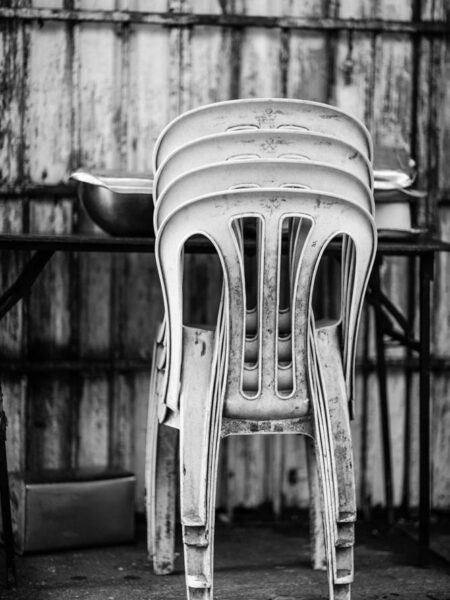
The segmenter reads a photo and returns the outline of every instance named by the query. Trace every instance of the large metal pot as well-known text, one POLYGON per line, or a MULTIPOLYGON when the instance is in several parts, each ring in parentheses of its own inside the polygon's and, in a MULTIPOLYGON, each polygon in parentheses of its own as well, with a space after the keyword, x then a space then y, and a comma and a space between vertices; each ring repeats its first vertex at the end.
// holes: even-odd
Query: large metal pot
POLYGON ((144 237, 153 235, 153 200, 152 196, 153 180, 146 175, 123 173, 125 172, 90 171, 79 169, 69 177, 76 181, 78 195, 92 221, 107 233, 116 236, 144 237))

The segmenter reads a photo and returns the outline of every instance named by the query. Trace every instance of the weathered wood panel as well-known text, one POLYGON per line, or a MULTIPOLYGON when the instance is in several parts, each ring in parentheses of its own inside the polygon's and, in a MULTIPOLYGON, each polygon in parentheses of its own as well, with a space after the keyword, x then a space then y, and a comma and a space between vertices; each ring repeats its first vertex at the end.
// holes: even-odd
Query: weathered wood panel
MULTIPOLYGON (((432 442, 433 494, 432 501, 434 506, 443 509, 448 509, 450 484, 450 471, 448 467, 450 460, 449 423, 450 374, 449 369, 434 376, 432 388, 432 442)), ((447 358, 450 353, 450 258, 449 254, 443 254, 438 257, 435 272, 434 299, 435 309, 433 315, 433 353, 438 356, 447 358)), ((443 239, 450 241, 450 205, 440 207, 439 213, 439 232, 443 239)), ((450 86, 447 80, 446 87, 447 101, 450 97, 450 86)), ((447 48, 447 64, 450 65, 450 54, 447 48)), ((449 112, 448 105, 445 109, 449 112)))
MULTIPOLYGON (((97 28, 91 25, 74 26, 72 32, 74 50, 71 71, 73 83, 74 110, 73 117, 74 127, 73 136, 74 166, 103 169, 118 167, 119 144, 116 126, 116 111, 119 101, 115 93, 116 61, 116 33, 110 25, 97 28)), ((112 358, 114 341, 114 298, 113 293, 115 256, 100 254, 85 255, 81 254, 78 259, 78 306, 77 323, 80 355, 85 358, 112 358)), ((109 465, 110 458, 112 377, 104 371, 93 375, 81 373, 78 421, 75 425, 77 433, 78 447, 74 461, 80 467, 109 465)), ((80 214, 78 229, 82 231, 90 227, 88 219, 80 214)), ((114 2, 102 2, 97 8, 113 8, 114 2)), ((76 2, 76 8, 86 8, 88 3, 76 2)))
MULTIPOLYGON (((74 440, 72 433, 72 411, 75 407, 72 401, 72 391, 70 378, 66 374, 56 373, 34 373, 29 375, 27 405, 28 438, 26 467, 34 471, 40 468, 62 468, 71 466, 74 440)), ((59 252, 47 266, 36 283, 35 288, 28 301, 28 323, 27 338, 28 356, 32 358, 63 359, 71 356, 71 331, 70 256, 59 252)), ((30 204, 30 230, 37 233, 67 233, 71 232, 72 216, 72 204, 68 202, 55 203, 50 201, 41 201, 30 204)))
MULTIPOLYGON (((0 22, 0 76, 2 86, 0 120, 0 182, 58 183, 76 166, 151 171, 151 147, 163 126, 181 111, 209 102, 238 97, 286 95, 334 103, 364 119, 379 144, 410 150, 418 162, 420 187, 430 191, 427 205, 419 211, 419 223, 438 223, 442 235, 450 240, 449 207, 436 208, 439 198, 450 196, 450 178, 444 162, 450 143, 450 54, 448 40, 418 36, 417 49, 409 35, 290 30, 277 28, 163 27, 153 25, 37 23, 0 22)), ((0 356, 102 361, 111 367, 73 375, 64 372, 4 375, 2 379, 11 426, 9 452, 11 469, 22 470, 27 452, 29 467, 112 464, 134 469, 138 477, 137 506, 143 508, 144 415, 148 372, 144 369, 118 371, 116 360, 145 360, 150 365, 151 342, 162 308, 153 257, 94 255, 56 256, 45 270, 29 301, 20 304, 0 323, 0 356)), ((222 479, 218 501, 229 509, 272 503, 274 508, 307 506, 305 441, 298 437, 260 438, 231 438, 224 443, 222 479)), ((160 11, 303 17, 379 18, 412 21, 414 4, 409 0, 273 2, 266 0, 214 1, 157 0, 150 9, 160 11)), ((377 387, 372 374, 353 429, 360 495, 366 504, 384 503, 377 387)), ((1 229, 63 232, 89 230, 93 227, 75 202, 46 200, 3 200, 0 207, 1 229)), ((448 376, 439 372, 433 383, 433 424, 434 506, 450 507, 449 479, 444 470, 449 461, 447 415, 448 376)), ((210 257, 190 256, 187 260, 186 286, 203 292, 209 302, 203 302, 195 291, 186 302, 186 316, 192 320, 213 322, 221 278, 216 261, 210 257)), ((401 501, 406 384, 401 369, 390 369, 389 382, 396 502, 401 501)), ((442 256, 436 266, 433 352, 440 359, 450 360, 449 258, 442 256)), ((9 4, 38 7, 149 11, 146 0, 36 0, 9 4)), ((406 309, 406 261, 389 259, 382 271, 383 283, 391 298, 406 309)), ((414 376, 412 396, 410 503, 417 504, 417 382, 414 376)), ((15 278, 24 261, 23 254, 1 253, 1 277, 3 288, 15 278)), ((444 19, 448 12, 443 1, 423 1, 423 19, 444 19)), ((392 346, 387 357, 401 359, 405 352, 392 346)), ((371 342, 368 356, 375 358, 371 342)))
MULTIPOLYGON (((23 177, 23 140, 21 135, 23 126, 23 105, 24 31, 19 25, 11 23, 0 23, 0 182, 15 182, 23 177)), ((25 466, 26 438, 25 410, 27 381, 21 374, 9 374, 1 373, 0 377, 4 399, 4 408, 9 421, 7 456, 9 471, 14 472, 23 471, 25 466)), ((19 302, 0 322, 0 351, 2 356, 13 359, 22 357, 24 353, 24 332, 25 324, 23 303, 19 302)), ((21 199, 6 199, 0 204, 0 227, 3 232, 21 232, 23 224, 24 204, 21 199)), ((5 289, 12 284, 23 267, 24 257, 14 252, 2 252, 0 258, 0 272, 1 288, 5 289)))

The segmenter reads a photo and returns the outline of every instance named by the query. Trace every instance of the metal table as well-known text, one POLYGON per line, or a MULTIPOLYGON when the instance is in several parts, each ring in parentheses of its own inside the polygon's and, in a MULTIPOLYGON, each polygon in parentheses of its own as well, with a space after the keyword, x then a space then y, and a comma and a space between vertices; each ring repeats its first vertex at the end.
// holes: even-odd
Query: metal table
MULTIPOLYGON (((433 277, 435 255, 439 252, 450 252, 450 244, 426 235, 410 235, 397 238, 380 236, 376 260, 371 279, 368 299, 375 311, 377 350, 377 371, 379 383, 382 430, 384 477, 388 522, 393 523, 392 473, 385 358, 384 353, 384 337, 385 333, 405 344, 409 349, 419 353, 420 399, 420 468, 419 563, 426 564, 429 553, 430 497, 430 348, 431 284, 433 277), (380 281, 380 265, 386 256, 406 256, 419 261, 419 302, 420 333, 419 340, 415 340, 408 322, 382 291, 380 281), (401 328, 401 332, 392 328, 392 317, 401 328)), ((154 253, 155 238, 116 238, 103 236, 83 235, 0 234, 0 249, 30 251, 31 256, 17 279, 0 297, 0 319, 21 299, 30 292, 33 284, 55 252, 127 252, 154 253)), ((15 583, 14 547, 12 530, 6 452, 6 431, 7 423, 0 394, 0 496, 5 544, 7 584, 15 583)), ((193 240, 188 247, 190 252, 211 252, 210 246, 203 240, 193 240)))

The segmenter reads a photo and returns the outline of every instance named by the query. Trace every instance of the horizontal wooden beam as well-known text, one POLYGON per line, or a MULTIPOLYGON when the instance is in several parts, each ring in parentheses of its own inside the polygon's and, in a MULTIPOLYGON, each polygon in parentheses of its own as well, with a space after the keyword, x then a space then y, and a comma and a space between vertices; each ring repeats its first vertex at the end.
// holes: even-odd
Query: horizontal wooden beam
MULTIPOLYGON (((71 199, 76 198, 76 184, 72 183, 66 183, 62 182, 57 184, 45 184, 23 183, 0 185, 0 200, 25 199, 37 199, 41 198, 46 199, 50 198, 71 199)), ((450 205, 450 189, 444 189, 439 191, 437 201, 441 205, 450 205)))
POLYGON ((42 184, 24 183, 22 184, 4 185, 0 187, 0 200, 22 199, 49 198, 71 199, 76 197, 76 183, 42 184))
MULTIPOLYGON (((134 372, 148 371, 150 374, 151 359, 136 357, 134 358, 110 359, 91 358, 48 360, 9 358, 0 358, 0 370, 4 372, 25 374, 39 372, 77 372, 81 371, 88 372, 109 372, 113 371, 134 372)), ((389 369, 400 370, 418 371, 420 365, 416 359, 386 359, 386 365, 389 369)), ((433 357, 431 361, 431 370, 436 373, 450 370, 450 357, 433 357)), ((374 372, 377 367, 376 361, 372 359, 366 362, 359 360, 356 365, 357 372, 374 372)))
POLYGON ((77 372, 81 371, 88 372, 110 372, 114 371, 123 372, 136 372, 147 371, 150 375, 151 359, 139 358, 107 359, 94 359, 90 358, 66 360, 44 360, 22 359, 13 358, 15 359, 0 359, 0 369, 4 372, 14 372, 24 374, 42 372, 77 372))
POLYGON ((41 8, 0 8, 0 19, 5 19, 25 21, 59 21, 75 23, 89 23, 143 24, 167 27, 182 27, 203 26, 240 28, 253 27, 310 30, 329 30, 333 31, 348 30, 366 32, 393 33, 431 35, 449 35, 449 24, 444 21, 410 21, 371 19, 356 19, 279 17, 233 14, 156 13, 152 12, 122 11, 90 10, 76 10, 41 8))

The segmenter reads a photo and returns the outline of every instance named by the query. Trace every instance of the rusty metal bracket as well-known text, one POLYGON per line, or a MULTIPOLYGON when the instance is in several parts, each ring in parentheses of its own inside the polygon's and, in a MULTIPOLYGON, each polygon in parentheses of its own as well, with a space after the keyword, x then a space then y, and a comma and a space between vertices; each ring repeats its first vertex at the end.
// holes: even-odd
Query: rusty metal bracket
POLYGON ((0 297, 0 319, 2 319, 9 310, 30 291, 33 284, 47 263, 53 255, 54 251, 37 251, 26 264, 21 273, 16 280, 0 297))
POLYGON ((411 328, 406 318, 381 290, 372 285, 369 288, 366 294, 367 301, 373 306, 379 305, 381 321, 383 333, 392 339, 399 342, 405 346, 416 352, 420 352, 420 342, 414 338, 411 328), (403 330, 399 332, 394 326, 394 321, 403 330))

